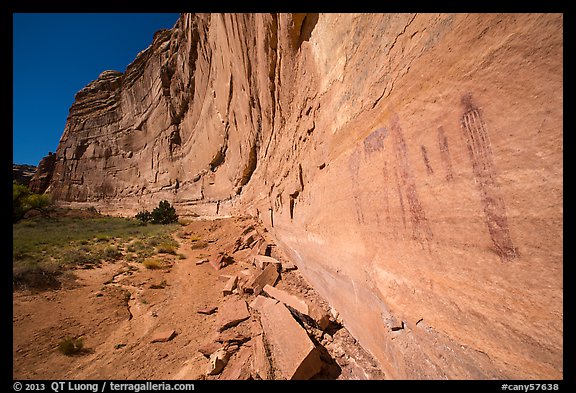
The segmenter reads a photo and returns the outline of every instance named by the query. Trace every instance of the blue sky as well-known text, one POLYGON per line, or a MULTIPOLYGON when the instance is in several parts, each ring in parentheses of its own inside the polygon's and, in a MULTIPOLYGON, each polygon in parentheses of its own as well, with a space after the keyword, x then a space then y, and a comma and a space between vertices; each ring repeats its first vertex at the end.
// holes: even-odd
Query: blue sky
POLYGON ((66 123, 66 119, 75 94, 105 70, 117 70, 123 72, 139 52, 151 44, 154 32, 163 28, 172 28, 180 14, 141 13, 137 14, 87 14, 49 14, 20 13, 13 16, 13 163, 35 165, 50 151, 55 152, 66 123))

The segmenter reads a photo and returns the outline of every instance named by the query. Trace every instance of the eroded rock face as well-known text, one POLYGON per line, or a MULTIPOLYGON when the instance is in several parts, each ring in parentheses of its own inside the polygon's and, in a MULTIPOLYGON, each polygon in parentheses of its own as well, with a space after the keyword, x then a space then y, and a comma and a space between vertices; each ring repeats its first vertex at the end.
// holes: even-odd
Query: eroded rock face
POLYGON ((42 159, 40 161, 35 173, 31 179, 29 186, 32 192, 39 193, 39 194, 44 193, 50 184, 55 167, 56 161, 56 154, 49 151, 49 154, 42 159))
POLYGON ((13 164, 13 180, 20 184, 28 186, 31 180, 35 174, 37 170, 36 166, 25 164, 13 164))
POLYGON ((162 198, 174 203, 179 214, 194 212, 202 215, 251 214, 263 221, 278 244, 298 265, 299 270, 335 308, 353 336, 380 361, 381 368, 392 378, 562 378, 563 295, 562 272, 563 250, 562 15, 556 14, 374 14, 182 15, 173 29, 157 32, 149 49, 142 52, 123 74, 107 71, 78 93, 56 154, 55 169, 48 191, 63 202, 96 204, 101 211, 127 215, 155 207, 162 198))

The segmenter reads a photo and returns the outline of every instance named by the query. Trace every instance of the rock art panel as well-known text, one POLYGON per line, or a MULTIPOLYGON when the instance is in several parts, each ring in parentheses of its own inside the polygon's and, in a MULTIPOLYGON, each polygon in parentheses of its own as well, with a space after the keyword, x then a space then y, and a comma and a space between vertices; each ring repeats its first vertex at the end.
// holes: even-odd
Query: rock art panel
POLYGON ((166 198, 180 214, 215 218, 228 215, 253 216, 261 220, 277 250, 289 255, 299 270, 337 312, 348 329, 391 378, 562 378, 563 104, 563 14, 263 14, 182 14, 172 29, 158 31, 125 72, 105 71, 76 94, 56 153, 37 175, 57 202, 66 206, 93 207, 106 214, 132 216, 144 209, 150 210, 166 198), (391 331, 379 311, 394 315, 399 329, 391 331), (462 100, 463 91, 475 94, 462 100))
POLYGON ((494 164, 492 150, 487 128, 480 111, 473 103, 471 94, 467 94, 462 97, 462 101, 465 111, 461 118, 461 129, 465 136, 470 159, 481 200, 486 220, 486 224, 497 254, 505 261, 510 261, 516 258, 518 251, 514 246, 510 234, 505 203, 497 179, 496 169, 494 164))

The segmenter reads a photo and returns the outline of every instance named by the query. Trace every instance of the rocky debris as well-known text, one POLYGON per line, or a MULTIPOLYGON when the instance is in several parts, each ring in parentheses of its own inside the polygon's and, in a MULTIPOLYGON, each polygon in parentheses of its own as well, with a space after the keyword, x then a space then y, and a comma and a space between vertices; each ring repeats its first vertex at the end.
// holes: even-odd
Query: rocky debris
POLYGON ((279 274, 277 270, 277 266, 274 264, 269 264, 261 273, 257 275, 251 280, 247 283, 244 289, 247 293, 252 293, 256 295, 260 294, 264 286, 267 285, 274 286, 279 278, 279 274))
POLYGON ((305 331, 294 319, 287 308, 281 303, 269 303, 262 306, 261 319, 265 337, 271 349, 272 360, 275 368, 279 371, 283 378, 288 380, 297 379, 309 379, 321 371, 322 365, 319 353, 305 331))
POLYGON ((219 270, 234 262, 234 261, 233 257, 232 257, 226 253, 219 253, 219 254, 209 261, 210 265, 216 270, 219 270))
POLYGON ((313 324, 323 330, 327 328, 330 322, 330 315, 322 310, 321 308, 313 304, 294 295, 292 295, 280 289, 267 285, 262 289, 265 293, 283 303, 299 315, 301 319, 308 321, 313 321, 313 324))
POLYGON ((280 289, 267 285, 263 287, 263 292, 275 299, 281 302, 288 307, 297 311, 302 314, 309 315, 309 307, 307 303, 303 300, 280 289))
POLYGON ((291 262, 285 261, 281 261, 282 267, 282 272, 287 272, 298 269, 296 268, 298 267, 291 262))
POLYGON ((252 301, 249 305, 250 307, 251 308, 259 312, 262 312, 262 308, 267 304, 273 304, 277 303, 277 300, 273 299, 261 295, 257 295, 252 301))
POLYGON ((258 233, 254 228, 252 224, 251 226, 247 227, 245 231, 241 235, 241 237, 236 240, 233 245, 230 246, 231 253, 234 253, 238 251, 253 247, 257 244, 260 239, 258 233))
POLYGON ((218 310, 218 307, 216 306, 210 306, 202 309, 197 310, 197 313, 208 315, 210 315, 214 313, 218 310))
POLYGON ((262 335, 254 337, 254 343, 252 346, 252 368, 254 373, 257 378, 264 380, 268 380, 273 378, 270 363, 262 335))
POLYGON ((164 342, 166 342, 172 340, 176 335, 176 331, 174 330, 167 330, 155 334, 151 339, 151 343, 164 342))
POLYGON ((251 340, 251 337, 237 332, 233 332, 230 330, 226 330, 221 332, 214 338, 214 342, 218 342, 224 344, 234 344, 241 345, 251 340))
POLYGON ((201 345, 198 349, 198 351, 207 358, 208 358, 219 349, 222 348, 222 344, 218 342, 212 341, 211 341, 201 345))
POLYGON ((222 373, 219 379, 234 380, 247 380, 252 379, 252 370, 251 363, 252 349, 249 347, 242 347, 228 362, 228 364, 222 373))
POLYGON ((224 368, 228 362, 230 357, 230 353, 223 348, 221 348, 210 355, 209 362, 206 374, 211 375, 219 374, 224 368))
POLYGON ((208 262, 210 261, 206 258, 202 258, 204 259, 198 259, 195 263, 196 265, 200 265, 208 262))
POLYGON ((262 255, 256 255, 253 259, 253 264, 257 267, 262 270, 266 268, 269 265, 274 265, 277 271, 280 272, 282 269, 282 263, 279 261, 271 257, 262 255))
POLYGON ((234 326, 251 317, 247 307, 246 301, 237 296, 233 296, 228 300, 226 300, 219 310, 216 325, 217 323, 217 330, 221 332, 229 328, 234 326))
POLYGON ((235 276, 230 277, 226 283, 222 291, 224 296, 231 295, 233 291, 236 287, 238 282, 238 276, 234 275, 235 276))

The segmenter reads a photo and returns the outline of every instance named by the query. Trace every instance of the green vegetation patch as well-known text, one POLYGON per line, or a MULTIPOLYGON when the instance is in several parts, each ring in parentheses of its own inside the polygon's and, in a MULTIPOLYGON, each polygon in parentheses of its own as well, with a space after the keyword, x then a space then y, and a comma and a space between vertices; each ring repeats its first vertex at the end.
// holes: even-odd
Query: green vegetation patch
POLYGON ((59 342, 58 347, 61 353, 67 356, 70 356, 82 353, 84 348, 84 344, 82 338, 72 339, 74 338, 66 338, 59 342))
POLYGON ((13 280, 15 287, 30 285, 36 287, 27 277, 34 278, 33 282, 40 281, 42 277, 55 277, 70 267, 91 268, 98 266, 104 261, 113 261, 123 258, 129 251, 131 259, 141 262, 157 253, 157 246, 161 245, 166 252, 176 251, 177 245, 171 234, 180 227, 177 223, 166 225, 152 225, 142 226, 137 219, 104 216, 88 218, 63 216, 59 217, 36 216, 19 221, 13 225, 13 280))

